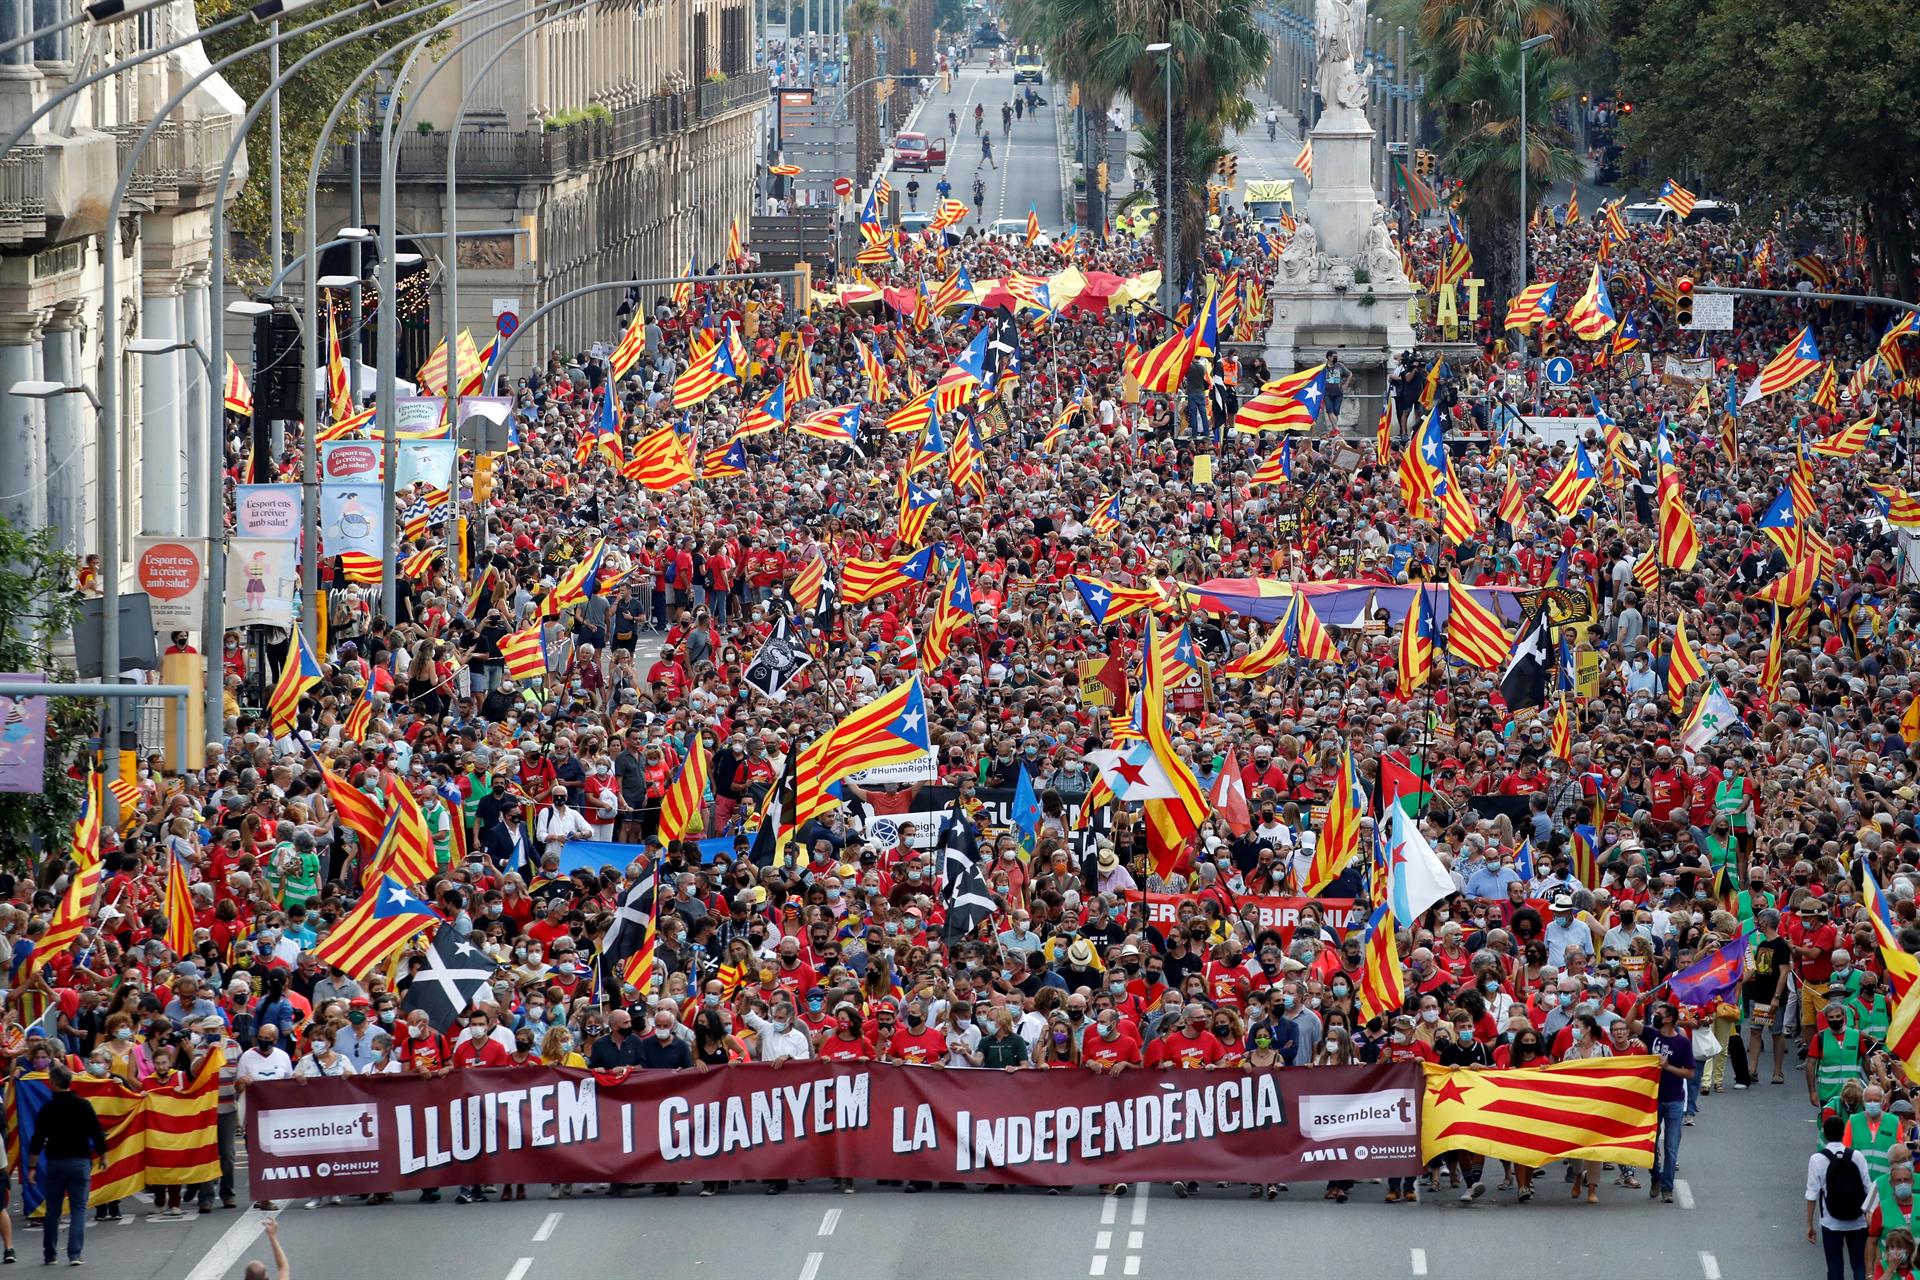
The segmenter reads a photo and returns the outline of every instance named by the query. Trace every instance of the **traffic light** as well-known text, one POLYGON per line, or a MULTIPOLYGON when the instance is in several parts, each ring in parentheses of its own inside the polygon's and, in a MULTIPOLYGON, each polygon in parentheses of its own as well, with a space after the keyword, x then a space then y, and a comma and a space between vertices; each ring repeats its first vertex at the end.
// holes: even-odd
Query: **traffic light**
POLYGON ((1559 342, 1558 326, 1550 318, 1540 326, 1538 336, 1539 355, 1543 358, 1549 358, 1557 353, 1559 342))
POLYGON ((1097 189, 1103 192, 1108 191, 1109 174, 1108 163, 1103 160, 1098 163, 1096 171, 1096 183, 1097 189))
POLYGON ((1421 148, 1416 151, 1416 170, 1421 178, 1432 178, 1436 167, 1436 155, 1429 149, 1421 148))
POLYGON ((1694 280, 1690 277, 1681 277, 1676 284, 1675 318, 1678 325, 1683 328, 1690 327, 1693 321, 1694 311, 1694 280))

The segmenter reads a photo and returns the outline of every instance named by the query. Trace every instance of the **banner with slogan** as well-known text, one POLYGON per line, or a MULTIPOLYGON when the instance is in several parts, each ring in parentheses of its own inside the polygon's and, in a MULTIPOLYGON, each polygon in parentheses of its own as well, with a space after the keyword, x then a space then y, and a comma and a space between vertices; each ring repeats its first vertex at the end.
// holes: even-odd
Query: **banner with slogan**
POLYGON ((1162 894, 1134 891, 1126 894, 1128 901, 1146 903, 1148 923, 1164 929, 1178 923, 1180 905, 1190 901, 1202 907, 1209 901, 1218 905, 1224 915, 1243 919, 1248 908, 1252 908, 1256 931, 1275 930, 1282 936, 1283 946, 1290 945, 1303 908, 1311 906, 1321 911, 1326 925, 1341 933, 1365 923, 1368 912, 1366 905, 1350 898, 1315 898, 1298 896, 1232 895, 1223 892, 1199 894, 1162 894))
POLYGON ((249 1170, 254 1197, 369 1194, 462 1184, 791 1179, 850 1177, 1048 1186, 1173 1179, 1263 1182, 1405 1176, 1419 1172, 1418 1073, 1411 1065, 1291 1069, 1276 1072, 1131 1070, 1113 1078, 1088 1071, 1013 1072, 811 1060, 704 1071, 591 1072, 531 1066, 473 1070, 442 1077, 368 1076, 262 1083, 250 1090, 249 1170))

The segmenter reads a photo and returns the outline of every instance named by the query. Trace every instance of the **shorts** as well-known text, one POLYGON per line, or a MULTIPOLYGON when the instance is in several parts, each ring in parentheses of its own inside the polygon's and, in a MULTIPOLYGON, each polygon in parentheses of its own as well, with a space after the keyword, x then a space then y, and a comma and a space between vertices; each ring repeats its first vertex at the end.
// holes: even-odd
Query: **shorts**
POLYGON ((1827 1002, 1826 994, 1813 983, 1801 983, 1800 988, 1800 1017, 1802 1026, 1812 1026, 1818 1022, 1827 1002))
POLYGON ((1748 1001, 1747 1022, 1749 1031, 1763 1034, 1769 1031, 1776 1036, 1785 1036, 1791 1032, 1789 1017, 1793 1002, 1790 996, 1784 995, 1772 1002, 1770 1014, 1762 1019, 1753 1011, 1760 1006, 1755 1002, 1748 1001))

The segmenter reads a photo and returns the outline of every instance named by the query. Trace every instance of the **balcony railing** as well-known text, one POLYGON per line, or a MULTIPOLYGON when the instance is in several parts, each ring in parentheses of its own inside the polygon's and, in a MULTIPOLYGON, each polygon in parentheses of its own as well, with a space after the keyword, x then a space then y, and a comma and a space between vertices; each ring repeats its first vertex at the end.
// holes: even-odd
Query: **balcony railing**
POLYGON ((46 225, 46 209, 45 204, 46 148, 39 146, 17 146, 0 157, 0 244, 17 244, 44 236, 46 225))
POLYGON ((698 88, 699 111, 702 118, 709 118, 747 106, 766 102, 769 91, 768 73, 763 69, 736 75, 722 81, 702 83, 698 88))

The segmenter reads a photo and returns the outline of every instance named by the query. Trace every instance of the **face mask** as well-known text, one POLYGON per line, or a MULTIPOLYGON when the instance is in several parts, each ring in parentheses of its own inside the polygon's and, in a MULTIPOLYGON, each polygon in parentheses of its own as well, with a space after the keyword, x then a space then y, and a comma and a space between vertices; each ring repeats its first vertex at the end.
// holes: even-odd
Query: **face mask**
POLYGON ((1439 1009, 1425 1009, 1420 1012, 1421 1019, 1424 1023, 1431 1024, 1436 1024, 1439 1020, 1439 1009))
POLYGON ((314 1056, 321 1057, 326 1056, 331 1047, 330 1042, 323 1039, 312 1041, 312 1052, 314 1056))
POLYGON ((1099 1031, 1102 1038, 1109 1041, 1117 1039, 1119 1032, 1119 1027, 1117 1023, 1100 1026, 1099 1031))
POLYGON ((135 1034, 131 1028, 123 1027, 115 1031, 115 1039, 122 1042, 131 1040, 135 1034))
POLYGON ((671 1027, 656 1027, 654 1032, 655 1038, 663 1043, 673 1038, 673 1031, 671 1027))
POLYGON ((1394 1031, 1391 1038, 1393 1043, 1403 1045, 1408 1042, 1408 1033, 1401 1031, 1394 1031))
POLYGON ((1455 1029, 1455 1037, 1458 1042, 1462 1044, 1469 1044, 1473 1043, 1474 1037, 1472 1029, 1469 1026, 1455 1029))
POLYGON ((393 1025, 395 1018, 395 1012, 391 1009, 385 1009, 378 1012, 377 1019, 382 1025, 389 1027, 393 1025))
POLYGON ((1865 1113, 1871 1117, 1876 1117, 1881 1114, 1883 1107, 1882 1103, 1874 1101, 1867 1101, 1864 1105, 1865 1113))
POLYGON ((409 1027, 409 1034, 411 1038, 417 1040, 425 1038, 428 1033, 428 1029, 424 1026, 420 1025, 413 1025, 409 1027))
POLYGON ((775 1019, 775 1024, 777 1028, 783 1032, 787 1031, 791 1026, 791 1018, 787 1016, 783 1015, 775 1019))
POLYGON ((1487 979, 1483 984, 1483 990, 1489 994, 1497 993, 1499 989, 1500 984, 1497 979, 1487 979))
POLYGON ((1293 1008, 1296 1002, 1296 997, 1291 994, 1283 994, 1281 998, 1281 1004, 1283 1008, 1288 1009, 1293 1008))
POLYGON ((107 1075, 109 1065, 106 1061, 94 1060, 89 1062, 87 1070, 90 1075, 97 1077, 103 1077, 107 1075))
POLYGON ((1572 1039, 1577 1042, 1585 1040, 1587 1035, 1586 1028, 1579 1026, 1575 1026, 1570 1029, 1572 1039))
POLYGON ((276 1047, 276 1038, 270 1037, 258 1037, 255 1042, 256 1046, 261 1052, 266 1053, 270 1052, 276 1047))
POLYGON ((1333 995, 1337 998, 1343 998, 1347 996, 1349 992, 1349 988, 1347 984, 1341 983, 1335 983, 1331 989, 1333 995))
POLYGON ((488 1030, 483 1024, 469 1027, 469 1034, 471 1041, 478 1042, 485 1040, 488 1035, 488 1030))
POLYGON ((1910 1201, 1913 1196, 1912 1183, 1893 1184, 1892 1188, 1895 1199, 1904 1203, 1910 1201))
POLYGON ((1559 1002, 1559 998, 1556 993, 1548 992, 1542 994, 1539 1001, 1542 1008, 1551 1009, 1556 1007, 1559 1002))

